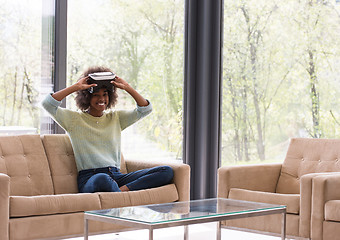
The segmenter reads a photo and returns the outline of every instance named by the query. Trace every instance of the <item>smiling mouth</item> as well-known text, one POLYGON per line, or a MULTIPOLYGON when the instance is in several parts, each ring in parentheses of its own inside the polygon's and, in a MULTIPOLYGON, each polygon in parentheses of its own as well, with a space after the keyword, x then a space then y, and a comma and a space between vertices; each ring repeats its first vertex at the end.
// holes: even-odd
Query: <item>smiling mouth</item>
POLYGON ((105 103, 98 103, 99 106, 105 106, 105 103))

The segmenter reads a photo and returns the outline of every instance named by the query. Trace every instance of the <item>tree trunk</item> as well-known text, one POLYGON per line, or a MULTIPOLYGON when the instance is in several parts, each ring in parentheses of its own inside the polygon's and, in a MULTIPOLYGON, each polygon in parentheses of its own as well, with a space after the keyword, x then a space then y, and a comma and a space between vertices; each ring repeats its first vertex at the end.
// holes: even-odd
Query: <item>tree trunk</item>
POLYGON ((26 80, 26 84, 25 86, 26 88, 27 98, 29 105, 28 109, 31 116, 33 120, 33 127, 38 129, 39 127, 39 118, 38 113, 39 115, 37 104, 37 92, 34 88, 34 84, 32 80, 27 72, 26 67, 24 70, 24 79, 26 80))
POLYGON ((155 28, 159 30, 162 34, 162 39, 165 43, 163 47, 164 68, 166 89, 166 93, 170 103, 172 110, 177 114, 180 108, 176 95, 177 90, 172 86, 174 86, 173 81, 174 81, 172 73, 173 71, 172 63, 173 61, 173 52, 177 31, 175 24, 176 11, 172 11, 170 10, 168 15, 169 19, 169 24, 165 26, 162 26, 153 20, 146 13, 145 15, 146 19, 153 24, 155 28))
POLYGON ((173 55, 174 43, 176 34, 176 30, 171 25, 169 32, 167 32, 164 38, 164 39, 166 43, 164 47, 164 55, 165 69, 166 77, 165 75, 166 85, 167 89, 166 89, 170 102, 172 108, 175 114, 179 111, 179 105, 174 92, 178 91, 174 87, 173 80, 174 82, 173 75, 173 68, 172 64, 173 60, 173 55))
POLYGON ((4 104, 2 104, 3 108, 3 115, 2 113, 3 119, 3 126, 6 126, 7 122, 6 120, 6 116, 7 100, 7 93, 8 95, 7 90, 6 82, 5 80, 3 85, 4 93, 4 104))
POLYGON ((256 119, 257 136, 256 143, 258 155, 261 161, 265 160, 265 150, 263 133, 261 117, 261 113, 259 103, 259 98, 256 73, 257 75, 257 66, 256 68, 257 60, 257 48, 259 40, 261 34, 260 31, 254 30, 250 25, 250 18, 248 13, 245 7, 241 7, 242 11, 243 12, 248 29, 248 40, 251 62, 252 77, 253 85, 253 101, 255 109, 256 119))
POLYGON ((10 125, 13 125, 14 123, 15 110, 16 100, 17 79, 17 72, 16 70, 14 77, 13 95, 12 102, 13 100, 12 105, 12 109, 11 114, 10 125))
POLYGON ((146 57, 148 53, 148 49, 144 50, 144 52, 140 53, 140 50, 138 44, 138 40, 140 33, 138 32, 129 32, 130 34, 129 33, 130 38, 123 36, 124 42, 126 46, 126 53, 128 57, 130 66, 131 68, 129 76, 129 80, 131 84, 135 89, 138 88, 138 77, 140 70, 144 63, 146 57))
POLYGON ((236 93, 234 87, 232 83, 232 79, 229 77, 227 81, 228 86, 231 97, 231 101, 232 111, 231 116, 233 121, 234 137, 233 142, 234 154, 236 158, 236 162, 241 161, 242 159, 241 142, 239 132, 239 127, 240 127, 238 123, 236 100, 236 93))
POLYGON ((243 81, 244 83, 242 91, 242 134, 243 149, 245 160, 248 161, 250 160, 249 151, 249 143, 248 130, 247 132, 248 126, 247 120, 248 118, 248 112, 247 99, 247 95, 248 87, 246 81, 246 79, 243 75, 243 81))
POLYGON ((18 116, 16 125, 20 125, 21 116, 23 103, 24 96, 25 80, 24 78, 22 84, 21 88, 21 92, 20 97, 19 106, 17 112, 18 110, 18 116))
POLYGON ((309 62, 309 66, 308 70, 310 81, 310 87, 311 107, 312 111, 313 129, 312 136, 315 138, 320 138, 322 135, 320 127, 320 111, 319 94, 317 88, 317 83, 318 81, 316 72, 315 68, 314 55, 312 50, 308 49, 309 62))

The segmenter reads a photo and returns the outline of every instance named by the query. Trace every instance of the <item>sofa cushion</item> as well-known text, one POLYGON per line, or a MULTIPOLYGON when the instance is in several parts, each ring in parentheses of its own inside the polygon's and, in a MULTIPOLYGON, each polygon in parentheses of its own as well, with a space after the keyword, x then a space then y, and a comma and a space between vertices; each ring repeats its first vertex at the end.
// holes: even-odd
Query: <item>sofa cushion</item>
POLYGON ((233 199, 249 201, 260 202, 274 204, 283 205, 287 206, 287 213, 295 214, 299 214, 300 206, 300 195, 298 194, 282 194, 266 192, 254 191, 242 189, 235 188, 231 188, 229 194, 229 198, 233 199))
POLYGON ((31 196, 10 196, 10 217, 21 217, 56 214, 67 213, 81 212, 91 210, 101 209, 101 206, 98 194, 84 193, 77 194, 69 194, 53 195, 31 196))
POLYGON ((126 174, 127 173, 126 162, 125 164, 125 159, 122 153, 121 152, 121 156, 120 171, 121 173, 126 174))
POLYGON ((169 184, 164 186, 144 190, 124 192, 102 192, 98 193, 102 204, 102 209, 106 209, 110 208, 130 206, 152 204, 161 203, 173 202, 178 200, 178 193, 175 184, 169 184))
POLYGON ((330 221, 335 221, 340 222, 340 200, 330 200, 332 201, 327 201, 325 205, 325 220, 330 221))
MULTIPOLYGON (((37 216, 34 216, 26 218, 10 218, 9 229, 10 240, 25 240, 60 239, 75 239, 80 240, 84 239, 79 237, 84 234, 84 214, 81 212, 78 213, 68 214, 61 214, 37 216)), ((116 232, 129 230, 128 227, 110 223, 106 223, 98 221, 90 221, 89 226, 89 231, 91 235, 95 233, 99 234, 111 232, 116 232)), ((118 239, 113 235, 105 237, 89 237, 89 239, 118 239)), ((8 240, 8 238, 1 238, 1 240, 8 240)))
POLYGON ((300 194, 300 177, 309 173, 332 172, 336 172, 340 171, 340 162, 337 160, 340 159, 340 139, 319 139, 297 138, 293 138, 290 142, 286 157, 282 166, 281 172, 277 186, 276 192, 281 193, 296 194, 300 194))
POLYGON ((69 137, 65 134, 53 134, 49 135, 41 135, 42 140, 50 166, 51 172, 55 193, 55 194, 59 194, 78 193, 77 180, 77 176, 78 172, 76 166, 73 150, 69 137))
POLYGON ((23 135, 19 136, 0 136, 0 172, 7 174, 10 178, 10 195, 30 196, 37 195, 53 194, 54 191, 49 166, 41 140, 39 135, 23 135))

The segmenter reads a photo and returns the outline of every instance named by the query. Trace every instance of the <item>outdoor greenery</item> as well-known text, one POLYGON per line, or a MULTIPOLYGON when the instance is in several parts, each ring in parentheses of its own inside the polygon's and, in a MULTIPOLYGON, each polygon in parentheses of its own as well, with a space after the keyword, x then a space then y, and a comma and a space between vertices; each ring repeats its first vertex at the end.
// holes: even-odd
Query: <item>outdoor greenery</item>
MULTIPOLYGON (((283 161, 290 137, 340 138, 340 103, 338 99, 340 92, 340 4, 338 0, 321 1, 313 0, 288 0, 284 1, 252 0, 224 0, 223 87, 221 129, 222 164, 232 164, 283 161)), ((109 67, 152 102, 154 111, 138 125, 137 131, 164 151, 173 153, 175 158, 182 158, 182 109, 184 70, 184 0, 68 0, 67 86, 75 83, 84 69, 90 66, 101 65, 109 67)), ((42 50, 41 43, 42 20, 41 1, 10 1, 0 0, 0 96, 0 126, 10 126, 14 125, 40 127, 40 110, 38 104, 41 91, 41 72, 44 67, 41 61, 42 50)), ((132 99, 120 91, 117 108, 125 108, 134 106, 132 99)), ((67 100, 67 107, 76 109, 72 95, 67 100)))
POLYGON ((36 9, 37 5, 34 2, 28 3, 28 1, 22 2, 0 0, 0 99, 0 126, 27 126, 39 128, 39 109, 37 105, 40 85, 41 59, 41 7, 36 9))
POLYGON ((295 137, 336 138, 340 137, 340 113, 338 96, 340 91, 340 4, 335 1, 297 0, 277 1, 255 0, 237 1, 225 0, 224 21, 223 109, 222 124, 222 160, 224 164, 239 162, 260 161, 282 161, 290 138, 295 137))
MULTIPOLYGON (((69 2, 68 33, 68 85, 72 84, 77 81, 83 70, 90 66, 97 65, 103 65, 109 67, 141 93, 145 98, 149 99, 153 106, 153 113, 138 124, 138 133, 146 135, 148 139, 157 144, 159 148, 167 152, 172 152, 175 158, 182 158, 182 98, 184 61, 183 57, 184 41, 184 0, 161 1, 147 0, 114 0, 108 1, 74 0, 69 2)), ((119 90, 119 103, 116 108, 124 108, 133 107, 135 103, 132 98, 125 95, 119 90)), ((72 99, 69 103, 75 108, 72 99)))

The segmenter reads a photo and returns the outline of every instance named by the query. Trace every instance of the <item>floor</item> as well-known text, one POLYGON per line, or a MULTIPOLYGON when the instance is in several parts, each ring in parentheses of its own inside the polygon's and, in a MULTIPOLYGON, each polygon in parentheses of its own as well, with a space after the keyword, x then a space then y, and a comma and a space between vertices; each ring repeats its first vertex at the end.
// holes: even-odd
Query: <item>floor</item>
MULTIPOLYGON (((136 230, 134 231, 124 232, 118 233, 97 235, 95 236, 90 236, 88 240, 148 240, 148 230, 136 230)), ((189 240, 212 240, 216 234, 216 223, 208 223, 206 224, 198 224, 189 226, 189 240)), ((222 229, 222 235, 221 239, 224 240, 276 240, 282 239, 279 237, 271 236, 254 233, 245 232, 227 229, 222 229)), ((184 227, 173 227, 171 228, 166 228, 162 229, 154 230, 154 240, 179 240, 183 239, 184 227)), ((83 240, 82 236, 77 238, 71 238, 71 240, 83 240)))

